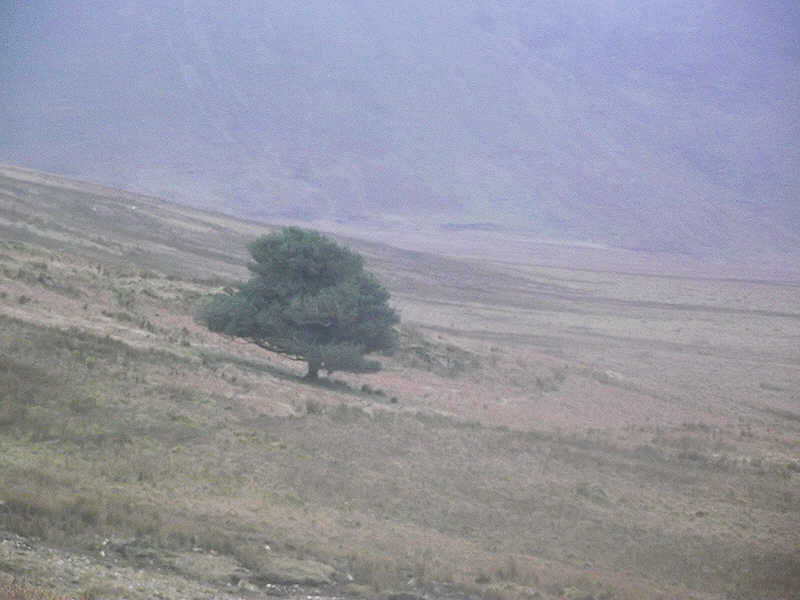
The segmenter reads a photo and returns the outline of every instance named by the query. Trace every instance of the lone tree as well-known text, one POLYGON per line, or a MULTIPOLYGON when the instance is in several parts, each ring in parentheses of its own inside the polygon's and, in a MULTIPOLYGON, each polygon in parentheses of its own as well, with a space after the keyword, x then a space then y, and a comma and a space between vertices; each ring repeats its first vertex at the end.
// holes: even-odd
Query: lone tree
POLYGON ((314 231, 291 227, 256 239, 248 248, 253 260, 247 267, 254 275, 248 282, 239 284, 236 292, 215 295, 201 312, 199 318, 210 330, 246 339, 265 349, 308 362, 307 379, 316 380, 320 369, 329 371, 372 372, 380 370, 380 364, 363 356, 368 353, 392 348, 396 340, 393 327, 400 319, 388 303, 389 295, 372 274, 364 270, 362 256, 314 231))

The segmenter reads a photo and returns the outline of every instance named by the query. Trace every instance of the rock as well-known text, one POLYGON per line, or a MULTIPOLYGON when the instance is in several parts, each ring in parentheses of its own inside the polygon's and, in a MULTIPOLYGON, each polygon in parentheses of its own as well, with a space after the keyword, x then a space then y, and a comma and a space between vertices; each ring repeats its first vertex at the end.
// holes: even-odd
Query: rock
POLYGON ((250 592, 257 592, 258 588, 254 585, 250 583, 246 580, 242 579, 236 584, 238 589, 243 590, 250 592))

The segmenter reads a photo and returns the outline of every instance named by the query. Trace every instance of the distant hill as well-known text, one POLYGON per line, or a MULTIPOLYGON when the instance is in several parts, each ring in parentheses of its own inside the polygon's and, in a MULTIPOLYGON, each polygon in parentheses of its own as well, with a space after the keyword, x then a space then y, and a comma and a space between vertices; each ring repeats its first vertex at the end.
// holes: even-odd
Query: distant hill
POLYGON ((492 230, 664 252, 752 258, 765 251, 789 256, 800 248, 800 32, 800 8, 795 2, 632 2, 566 1, 454 2, 236 2, 173 3, 118 0, 82 3, 68 9, 60 2, 15 3, 0 8, 0 123, 0 160, 111 184, 196 206, 266 220, 332 221, 374 228, 492 230))

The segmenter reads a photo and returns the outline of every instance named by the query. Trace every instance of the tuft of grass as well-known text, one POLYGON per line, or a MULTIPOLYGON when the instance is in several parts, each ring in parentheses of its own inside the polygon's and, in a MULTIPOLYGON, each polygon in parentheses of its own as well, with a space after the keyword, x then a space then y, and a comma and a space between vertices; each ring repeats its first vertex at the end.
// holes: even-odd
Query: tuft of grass
POLYGON ((497 583, 491 583, 483 589, 481 595, 484 600, 539 600, 545 597, 537 590, 533 588, 516 584, 511 582, 499 582, 497 583))

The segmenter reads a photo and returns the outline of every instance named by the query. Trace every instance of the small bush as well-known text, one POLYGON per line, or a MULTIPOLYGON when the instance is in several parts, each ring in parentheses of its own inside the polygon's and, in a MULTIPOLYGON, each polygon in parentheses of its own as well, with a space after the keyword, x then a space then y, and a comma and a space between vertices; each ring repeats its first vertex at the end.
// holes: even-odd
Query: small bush
POLYGON ((383 390, 374 388, 368 384, 363 384, 361 387, 361 392, 366 394, 380 396, 385 396, 385 392, 383 390))
POLYGON ((324 404, 323 404, 311 399, 306 401, 305 409, 307 414, 312 415, 319 415, 325 413, 325 408, 324 404))
POLYGON ((135 303, 135 291, 131 289, 115 289, 114 291, 118 305, 121 307, 129 310, 132 309, 135 303))

